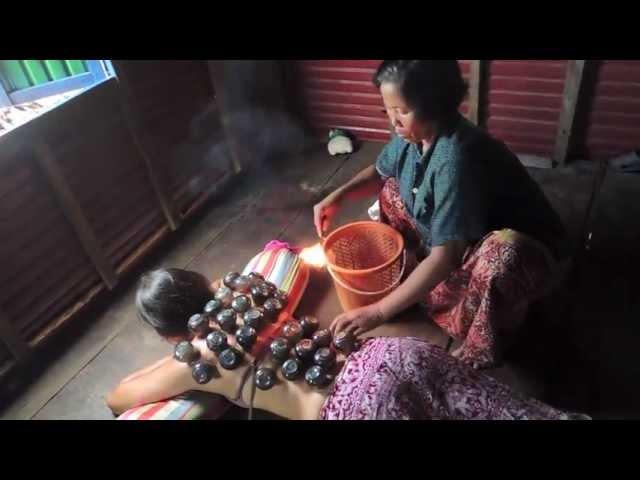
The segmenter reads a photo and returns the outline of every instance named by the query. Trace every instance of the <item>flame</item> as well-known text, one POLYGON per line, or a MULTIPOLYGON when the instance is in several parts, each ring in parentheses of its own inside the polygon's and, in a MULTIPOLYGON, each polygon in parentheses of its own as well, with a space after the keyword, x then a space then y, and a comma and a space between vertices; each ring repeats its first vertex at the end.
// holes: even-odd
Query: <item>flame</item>
POLYGON ((303 249, 300 253, 300 258, 307 264, 316 267, 320 268, 324 267, 327 263, 327 259, 322 245, 319 243, 313 246, 303 249))

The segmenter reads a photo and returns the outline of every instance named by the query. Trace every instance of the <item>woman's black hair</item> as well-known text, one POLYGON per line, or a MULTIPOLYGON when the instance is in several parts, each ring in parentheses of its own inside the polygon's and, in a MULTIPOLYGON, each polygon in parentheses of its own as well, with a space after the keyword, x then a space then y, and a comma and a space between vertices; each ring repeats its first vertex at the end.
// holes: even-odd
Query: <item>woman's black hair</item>
POLYGON ((142 275, 136 295, 136 304, 139 316, 156 330, 163 337, 188 335, 187 322, 192 315, 202 312, 206 304, 213 296, 209 283, 205 277, 195 272, 172 268, 155 270, 142 275))
POLYGON ((468 86, 463 78, 458 61, 454 60, 384 60, 378 68, 373 78, 374 85, 379 89, 383 83, 391 83, 397 86, 402 96, 410 107, 414 109, 419 119, 445 125, 454 119, 462 103, 468 92, 468 86))

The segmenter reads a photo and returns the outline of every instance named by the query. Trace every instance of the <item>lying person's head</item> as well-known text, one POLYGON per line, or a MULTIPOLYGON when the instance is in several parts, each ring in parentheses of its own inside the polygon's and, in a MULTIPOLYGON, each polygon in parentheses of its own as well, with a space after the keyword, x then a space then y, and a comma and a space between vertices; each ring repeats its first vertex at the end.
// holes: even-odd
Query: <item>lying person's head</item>
POLYGON ((457 116, 458 110, 468 91, 468 87, 463 78, 458 62, 454 60, 385 60, 378 68, 373 79, 374 85, 381 91, 387 113, 397 135, 410 142, 416 143, 430 137, 437 128, 447 128, 457 116))
POLYGON ((136 304, 139 316, 148 324, 152 326, 159 335, 173 342, 190 338, 191 335, 187 327, 187 321, 192 315, 200 313, 213 294, 208 281, 204 276, 196 272, 171 268, 154 270, 143 275, 140 281, 136 296, 136 304))

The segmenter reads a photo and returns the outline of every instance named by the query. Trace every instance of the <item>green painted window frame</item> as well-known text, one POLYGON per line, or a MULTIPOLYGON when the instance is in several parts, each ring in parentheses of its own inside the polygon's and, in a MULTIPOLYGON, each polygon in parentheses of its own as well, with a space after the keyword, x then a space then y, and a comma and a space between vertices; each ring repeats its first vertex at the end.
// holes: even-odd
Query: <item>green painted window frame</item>
POLYGON ((88 87, 114 75, 113 68, 109 60, 0 60, 0 106, 10 106, 37 100, 41 98, 88 87))

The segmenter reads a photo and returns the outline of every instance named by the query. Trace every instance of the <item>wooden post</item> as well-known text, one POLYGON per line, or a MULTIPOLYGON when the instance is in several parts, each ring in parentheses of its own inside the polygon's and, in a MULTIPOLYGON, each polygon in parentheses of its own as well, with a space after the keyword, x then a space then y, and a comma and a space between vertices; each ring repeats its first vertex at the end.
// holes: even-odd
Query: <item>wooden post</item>
POLYGON ((8 317, 4 312, 0 310, 0 339, 6 346, 9 351, 16 360, 24 360, 30 353, 28 346, 20 337, 18 333, 10 322, 8 317))
POLYGON ((181 223, 180 215, 166 188, 166 182, 162 181, 150 157, 146 151, 139 137, 129 108, 126 102, 122 102, 121 110, 126 123, 128 131, 132 137, 135 147, 142 157, 144 161, 146 169, 154 191, 169 226, 172 231, 177 231, 181 223))
POLYGON ((130 129, 130 131, 137 149, 143 158, 149 178, 164 215, 172 231, 177 231, 181 223, 180 216, 175 205, 171 200, 164 182, 161 181, 150 158, 147 154, 133 129, 130 129))
POLYGON ((483 113, 482 109, 484 104, 487 84, 486 79, 487 60, 472 60, 470 66, 469 91, 468 106, 469 104, 468 115, 468 119, 476 125, 483 123, 483 113))
POLYGON ((562 110, 560 116, 553 157, 553 160, 556 165, 565 166, 575 129, 576 111, 582 90, 586 61, 584 60, 569 60, 568 62, 563 99, 562 110))
POLYGON ((240 147, 230 127, 228 113, 226 109, 224 91, 226 78, 224 70, 225 66, 224 61, 208 61, 207 64, 211 81, 214 87, 216 102, 218 103, 221 114, 221 121, 231 156, 232 165, 236 175, 242 171, 242 163, 240 159, 240 147))
POLYGON ((106 255, 83 212, 79 203, 67 183, 61 170, 48 146, 40 141, 36 146, 36 158, 64 213, 77 235, 84 249, 109 289, 113 289, 118 281, 116 272, 106 255))
POLYGON ((133 94, 128 75, 126 64, 116 63, 118 68, 114 70, 113 64, 109 60, 108 65, 111 70, 109 74, 119 79, 113 84, 117 85, 117 96, 120 103, 120 110, 124 119, 127 129, 137 150, 143 159, 149 179, 162 211, 169 226, 172 231, 176 231, 180 227, 181 219, 178 210, 172 199, 163 176, 157 171, 147 147, 140 137, 140 131, 144 128, 137 120, 135 112, 135 100, 132 98, 133 94))

